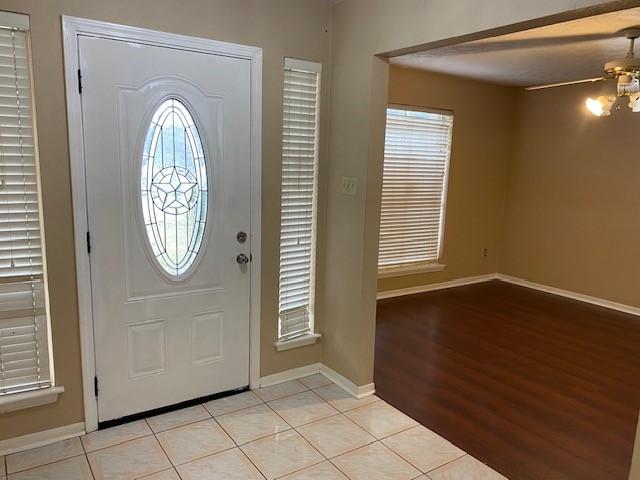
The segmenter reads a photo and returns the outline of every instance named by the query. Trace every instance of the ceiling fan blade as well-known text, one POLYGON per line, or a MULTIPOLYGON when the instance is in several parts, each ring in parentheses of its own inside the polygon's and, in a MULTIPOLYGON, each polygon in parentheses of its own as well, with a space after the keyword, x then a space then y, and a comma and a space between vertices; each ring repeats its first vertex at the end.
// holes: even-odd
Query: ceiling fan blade
POLYGON ((530 91, 534 90, 538 90, 557 87, 585 83, 591 83, 607 79, 604 77, 595 77, 593 78, 583 79, 579 80, 563 82, 542 85, 532 86, 527 87, 524 89, 530 91))
POLYGON ((608 33, 582 34, 577 35, 557 36, 526 38, 505 39, 501 40, 497 37, 493 39, 480 40, 443 47, 432 50, 428 50, 418 53, 418 55, 430 56, 459 55, 499 51, 505 51, 531 48, 550 47, 613 38, 620 38, 620 34, 616 32, 608 33))

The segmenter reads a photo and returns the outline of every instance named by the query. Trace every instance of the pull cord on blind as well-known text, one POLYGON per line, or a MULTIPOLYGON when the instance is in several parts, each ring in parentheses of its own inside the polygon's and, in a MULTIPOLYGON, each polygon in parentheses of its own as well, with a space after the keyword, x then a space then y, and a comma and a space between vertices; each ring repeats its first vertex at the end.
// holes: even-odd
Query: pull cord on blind
POLYGON ((281 214, 279 296, 279 341, 286 341, 313 331, 313 289, 315 265, 315 215, 317 180, 319 98, 321 64, 286 58, 284 73, 281 214))
POLYGON ((0 20, 4 26, 0 26, 0 396, 48 387, 52 384, 47 307, 39 199, 38 172, 35 140, 28 38, 28 26, 24 26, 24 18, 12 14, 0 14, 0 20), (19 20, 18 24, 7 25, 7 20, 19 20))
POLYGON ((443 224, 446 184, 451 144, 453 114, 388 108, 387 112, 382 196, 378 262, 379 270, 425 262, 437 261, 440 253, 443 224))

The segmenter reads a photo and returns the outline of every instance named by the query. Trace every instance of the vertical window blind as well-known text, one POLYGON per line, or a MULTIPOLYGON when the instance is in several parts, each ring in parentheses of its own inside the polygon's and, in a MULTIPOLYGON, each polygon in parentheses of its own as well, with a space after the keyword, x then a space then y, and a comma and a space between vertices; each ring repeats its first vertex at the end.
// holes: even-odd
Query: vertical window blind
POLYGON ((313 298, 315 263, 315 235, 319 116, 319 101, 321 64, 286 58, 285 62, 284 75, 281 201, 280 271, 279 280, 279 341, 286 341, 313 331, 313 298))
POLYGON ((39 199, 38 172, 34 128, 32 88, 31 84, 27 17, 0 12, 0 396, 52 386, 50 347, 39 199))
POLYGON ((388 108, 387 112, 381 213, 380 224, 378 265, 380 271, 421 263, 436 262, 440 256, 447 180, 453 122, 453 115, 449 113, 388 108))

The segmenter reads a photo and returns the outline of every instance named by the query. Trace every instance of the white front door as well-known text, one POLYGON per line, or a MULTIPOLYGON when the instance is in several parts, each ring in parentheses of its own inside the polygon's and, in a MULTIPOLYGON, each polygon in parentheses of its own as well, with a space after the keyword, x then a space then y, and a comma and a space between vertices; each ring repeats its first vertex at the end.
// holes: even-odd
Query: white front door
POLYGON ((94 37, 80 36, 79 51, 82 81, 82 107, 86 171, 92 299, 98 388, 98 420, 105 421, 249 385, 249 335, 250 263, 241 263, 250 258, 250 60, 94 37))

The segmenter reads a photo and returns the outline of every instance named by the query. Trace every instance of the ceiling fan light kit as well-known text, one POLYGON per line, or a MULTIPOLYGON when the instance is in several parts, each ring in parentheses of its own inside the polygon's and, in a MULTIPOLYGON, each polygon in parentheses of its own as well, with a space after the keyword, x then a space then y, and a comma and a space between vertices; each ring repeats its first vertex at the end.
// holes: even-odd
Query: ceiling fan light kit
POLYGON ((587 98, 585 102, 586 108, 593 114, 597 116, 606 116, 610 115, 612 107, 615 102, 616 98, 615 96, 601 96, 595 99, 591 98, 587 98))
MULTIPOLYGON (((636 39, 640 37, 640 25, 623 29, 620 34, 625 36, 631 42, 626 57, 609 61, 603 66, 604 76, 573 81, 528 87, 527 90, 536 90, 561 86, 615 79, 617 84, 615 94, 600 96, 596 98, 586 98, 585 105, 587 110, 596 116, 608 116, 619 98, 628 98, 628 106, 634 112, 640 112, 640 58, 635 56, 634 48, 636 39)), ((620 107, 619 101, 616 109, 620 107)))

